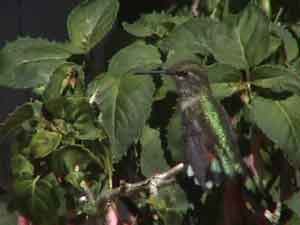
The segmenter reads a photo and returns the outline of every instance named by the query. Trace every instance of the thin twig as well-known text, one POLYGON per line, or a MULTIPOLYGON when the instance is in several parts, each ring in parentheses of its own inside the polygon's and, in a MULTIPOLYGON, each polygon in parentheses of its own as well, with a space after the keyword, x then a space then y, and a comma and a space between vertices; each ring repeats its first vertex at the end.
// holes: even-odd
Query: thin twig
POLYGON ((274 24, 280 23, 279 22, 279 20, 282 14, 284 9, 281 7, 280 8, 277 14, 276 15, 275 19, 274 20, 274 24))
POLYGON ((157 189, 164 186, 168 185, 174 182, 175 180, 175 176, 184 170, 184 163, 181 163, 164 172, 150 177, 145 180, 135 183, 126 183, 122 184, 118 187, 111 190, 103 194, 97 201, 97 205, 102 205, 102 203, 114 198, 114 197, 121 196, 130 196, 137 193, 145 191, 150 191, 151 193, 153 189, 157 189))
POLYGON ((193 16, 195 16, 195 17, 199 16, 199 12, 198 9, 200 2, 200 0, 193 0, 193 3, 191 9, 193 16))

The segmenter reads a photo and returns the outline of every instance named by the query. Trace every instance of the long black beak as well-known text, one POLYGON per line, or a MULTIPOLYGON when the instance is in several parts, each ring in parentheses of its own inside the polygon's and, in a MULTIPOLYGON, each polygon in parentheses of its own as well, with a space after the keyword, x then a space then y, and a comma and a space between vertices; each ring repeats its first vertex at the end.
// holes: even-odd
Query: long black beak
POLYGON ((159 70, 142 71, 135 71, 134 74, 139 75, 155 75, 153 76, 158 75, 173 75, 175 74, 168 70, 163 70, 157 69, 159 70))

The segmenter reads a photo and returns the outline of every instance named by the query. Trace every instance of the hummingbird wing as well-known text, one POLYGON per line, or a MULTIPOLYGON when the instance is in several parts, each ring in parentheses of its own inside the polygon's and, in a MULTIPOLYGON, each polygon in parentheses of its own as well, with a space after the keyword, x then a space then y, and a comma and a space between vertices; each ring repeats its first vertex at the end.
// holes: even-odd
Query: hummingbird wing
POLYGON ((181 101, 182 116, 184 128, 185 150, 186 158, 188 166, 188 172, 192 171, 196 179, 196 183, 198 183, 204 188, 209 188, 222 182, 224 177, 233 177, 240 173, 241 164, 235 136, 226 113, 220 104, 210 95, 198 95, 198 97, 189 97, 181 101))
POLYGON ((210 131, 210 129, 205 128, 205 123, 202 123, 201 118, 198 117, 194 118, 186 118, 186 114, 183 113, 184 132, 185 136, 184 138, 185 142, 185 152, 186 160, 188 164, 188 175, 195 177, 194 181, 205 189, 210 188, 215 184, 219 184, 222 182, 224 175, 221 169, 220 170, 221 166, 218 157, 214 151, 214 147, 215 143, 214 136, 210 131), (212 166, 219 169, 212 170, 212 166))

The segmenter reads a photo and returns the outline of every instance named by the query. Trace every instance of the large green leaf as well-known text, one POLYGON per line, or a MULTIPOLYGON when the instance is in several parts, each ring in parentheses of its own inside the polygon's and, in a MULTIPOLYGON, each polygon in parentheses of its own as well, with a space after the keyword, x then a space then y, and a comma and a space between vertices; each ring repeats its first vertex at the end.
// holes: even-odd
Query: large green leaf
POLYGON ((237 82, 241 81, 242 76, 242 72, 233 67, 232 66, 218 63, 214 63, 216 64, 209 65, 207 68, 207 75, 210 82, 211 83, 216 83, 233 82, 237 82))
POLYGON ((240 82, 242 78, 242 72, 233 67, 232 66, 223 64, 216 63, 207 67, 207 73, 210 83, 213 94, 217 99, 222 99, 231 95, 240 90, 240 82))
POLYGON ((252 79, 252 84, 256 85, 260 87, 267 88, 273 91, 274 92, 280 92, 287 91, 295 93, 299 95, 300 95, 300 78, 298 74, 291 68, 287 68, 283 66, 279 65, 273 65, 267 64, 254 68, 251 75, 252 79))
POLYGON ((124 23, 122 24, 125 30, 129 33, 135 36, 140 37, 145 37, 154 36, 163 37, 167 35, 173 28, 187 21, 190 17, 186 16, 173 16, 164 12, 159 13, 155 12, 152 12, 154 13, 142 15, 137 21, 132 24, 124 23))
MULTIPOLYGON (((258 7, 252 4, 248 4, 250 5, 241 13, 238 24, 237 32, 238 32, 237 36, 242 46, 243 51, 247 59, 248 63, 250 67, 260 64, 265 58, 269 56, 268 51, 270 47, 270 39, 269 24, 269 20, 262 10, 258 7)), ((223 42, 224 44, 227 42, 223 42)))
POLYGON ((281 45, 281 40, 277 37, 276 37, 273 35, 271 35, 270 38, 270 44, 268 52, 268 54, 266 55, 270 56, 275 53, 276 53, 276 52, 281 45))
POLYGON ((52 152, 58 147, 60 143, 62 138, 61 134, 54 132, 49 131, 40 129, 33 135, 31 142, 29 146, 31 154, 36 158, 43 158, 50 154, 52 152))
POLYGON ((248 67, 247 59, 246 58, 243 47, 240 41, 240 37, 238 31, 225 23, 219 22, 209 19, 200 19, 196 18, 188 21, 180 26, 166 39, 160 44, 161 49, 165 51, 173 50, 175 53, 180 54, 181 51, 185 52, 189 51, 192 55, 193 54, 199 53, 206 56, 209 51, 213 55, 218 62, 225 64, 231 65, 239 69, 248 67))
POLYGON ((118 74, 122 74, 126 73, 135 69, 141 69, 143 70, 152 69, 159 66, 161 63, 160 54, 157 48, 152 45, 148 45, 141 41, 138 41, 120 50, 117 54, 113 56, 110 62, 108 70, 111 73, 118 74))
POLYGON ((247 69, 249 66, 246 55, 244 47, 241 41, 241 37, 239 32, 237 28, 229 26, 228 24, 222 23, 214 23, 210 25, 212 26, 206 28, 206 32, 204 35, 204 43, 207 48, 219 63, 230 65, 238 69, 247 69))
POLYGON ((169 52, 168 61, 177 61, 179 60, 169 59, 172 57, 179 58, 183 55, 190 55, 198 53, 205 55, 208 55, 207 49, 203 46, 202 41, 203 32, 209 28, 214 22, 210 20, 191 19, 183 24, 177 27, 169 36, 159 43, 159 47, 165 52, 169 52))
POLYGON ((230 65, 238 69, 246 69, 262 62, 270 53, 270 36, 268 19, 259 8, 251 4, 242 12, 236 25, 236 19, 231 23, 219 22, 209 19, 192 19, 175 29, 173 33, 160 44, 160 47, 165 51, 173 51, 178 53, 179 55, 181 50, 187 55, 186 51, 192 54, 199 53, 206 55, 207 51, 211 53, 219 63, 230 65))
POLYGON ((119 3, 118 0, 86 0, 81 2, 77 7, 73 9, 68 18, 67 24, 69 36, 71 43, 79 53, 86 53, 102 40, 106 34, 110 31, 116 19, 119 7, 119 3))
POLYGON ((212 83, 211 86, 212 91, 213 95, 216 99, 221 100, 234 94, 235 93, 239 92, 241 90, 240 83, 238 82, 225 82, 223 83, 212 83))
POLYGON ((287 100, 278 101, 267 99, 261 97, 257 97, 253 98, 249 107, 249 119, 254 123, 276 144, 283 149, 284 153, 289 161, 296 167, 299 168, 300 166, 300 113, 298 107, 300 100, 300 96, 293 96, 286 99, 287 100))
POLYGON ((5 86, 15 88, 34 88, 47 84, 55 69, 59 66, 64 63, 67 58, 70 57, 70 54, 63 45, 42 39, 22 38, 8 44, 0 51, 0 86, 5 86))
POLYGON ((10 133, 14 131, 19 127, 26 121, 34 117, 34 110, 32 104, 33 103, 27 103, 17 108, 14 112, 9 115, 8 116, 4 122, 0 124, 0 142, 6 138, 10 133))
POLYGON ((285 52, 285 54, 287 62, 290 62, 298 56, 299 52, 298 44, 297 41, 288 30, 283 27, 283 26, 272 24, 272 29, 277 36, 282 40, 285 52))
POLYGON ((73 127, 73 135, 77 138, 83 140, 94 140, 99 138, 103 138, 104 135, 101 129, 98 127, 97 122, 96 115, 93 109, 87 101, 87 99, 82 97, 60 97, 60 98, 49 101, 45 106, 48 111, 53 117, 58 119, 62 119, 71 126, 73 127))
POLYGON ((285 76, 286 78, 291 75, 295 75, 294 71, 291 69, 283 66, 283 65, 278 64, 272 65, 274 64, 264 64, 264 65, 256 67, 252 70, 251 75, 251 79, 255 81, 256 80, 264 79, 282 77, 280 76, 285 76))
POLYGON ((110 139, 115 159, 118 160, 125 154, 128 147, 136 138, 140 136, 151 110, 152 98, 154 91, 154 85, 150 77, 142 76, 125 75, 121 76, 108 73, 101 77, 103 79, 95 80, 89 90, 90 102, 97 104, 102 113, 99 119, 106 131, 110 139))
POLYGON ((197 52, 194 52, 189 49, 185 48, 179 48, 181 47, 176 48, 169 50, 167 55, 167 59, 163 66, 165 68, 171 67, 172 66, 183 61, 192 61, 201 64, 201 59, 198 55, 197 57, 197 52))
POLYGON ((152 176, 152 175, 166 171, 169 167, 166 161, 164 154, 164 152, 161 145, 160 135, 159 131, 146 126, 143 131, 141 138, 142 151, 141 154, 141 169, 143 174, 147 177, 152 176))
POLYGON ((16 179, 14 185, 14 189, 15 199, 17 202, 17 207, 23 214, 30 215, 33 223, 42 225, 57 224, 58 220, 59 212, 61 205, 64 201, 64 197, 60 193, 57 181, 53 175, 50 175, 44 178, 37 177, 34 179, 16 179), (48 215, 51 214, 51 217, 48 215))

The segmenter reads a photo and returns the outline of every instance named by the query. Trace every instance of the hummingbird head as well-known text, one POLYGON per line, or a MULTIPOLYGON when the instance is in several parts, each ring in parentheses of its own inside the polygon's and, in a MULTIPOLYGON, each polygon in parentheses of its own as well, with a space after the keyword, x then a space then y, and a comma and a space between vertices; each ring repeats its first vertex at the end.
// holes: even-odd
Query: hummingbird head
POLYGON ((175 81, 180 83, 187 82, 194 82, 199 84, 206 85, 208 84, 208 79, 205 71, 203 67, 204 66, 199 65, 199 64, 192 61, 183 61, 170 66, 169 68, 156 70, 148 71, 142 71, 136 72, 136 74, 145 75, 167 75, 172 76, 175 80, 175 81))
POLYGON ((190 61, 182 61, 182 62, 175 64, 167 69, 137 72, 135 74, 146 75, 168 75, 172 77, 175 81, 177 88, 178 94, 182 97, 187 97, 192 95, 201 91, 207 91, 210 87, 207 75, 203 67, 197 63, 190 61))
POLYGON ((166 70, 166 74, 168 74, 173 75, 175 80, 180 82, 185 81, 195 81, 196 83, 200 82, 200 84, 208 84, 208 79, 205 71, 203 67, 204 66, 199 65, 199 64, 192 61, 184 61, 173 65, 166 70))

